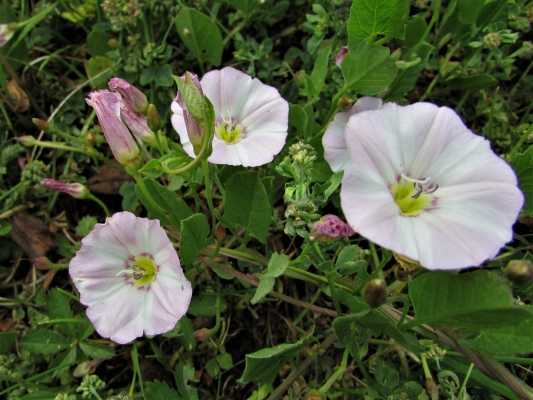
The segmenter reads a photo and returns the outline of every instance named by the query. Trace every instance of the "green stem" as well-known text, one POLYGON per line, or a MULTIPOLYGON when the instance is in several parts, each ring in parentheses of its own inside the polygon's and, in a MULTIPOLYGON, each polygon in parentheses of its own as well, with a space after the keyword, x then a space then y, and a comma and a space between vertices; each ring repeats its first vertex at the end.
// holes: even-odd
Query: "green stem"
POLYGON ((142 377, 140 369, 138 355, 137 343, 136 339, 133 343, 133 352, 132 356, 134 367, 135 374, 138 375, 142 396, 144 398, 145 398, 143 381, 142 382, 142 377))
POLYGON ((90 389, 91 394, 97 398, 99 400, 103 400, 98 394, 95 388, 91 386, 90 389))
POLYGON ((212 214, 221 222, 222 218, 220 214, 213 204, 212 193, 212 189, 209 168, 209 164, 206 159, 202 159, 201 161, 204 174, 205 185, 206 189, 207 204, 212 214))
POLYGON ((326 394, 334 383, 338 380, 342 378, 346 369, 347 364, 348 356, 350 352, 350 347, 352 346, 347 346, 344 352, 340 367, 331 375, 331 376, 319 390, 319 393, 326 394))
POLYGON ((466 384, 469 378, 471 373, 474 366, 474 365, 475 364, 471 363, 466 375, 464 379, 458 394, 458 399, 464 399, 464 395, 466 388, 466 384))
POLYGON ((31 185, 30 184, 30 182, 26 181, 22 182, 20 182, 7 191, 0 195, 0 201, 1 201, 7 197, 12 193, 20 189, 22 187, 31 185))
POLYGON ((110 213, 106 205, 99 199, 95 196, 91 194, 90 194, 85 198, 92 200, 102 207, 105 213, 107 218, 111 217, 110 216, 110 213))

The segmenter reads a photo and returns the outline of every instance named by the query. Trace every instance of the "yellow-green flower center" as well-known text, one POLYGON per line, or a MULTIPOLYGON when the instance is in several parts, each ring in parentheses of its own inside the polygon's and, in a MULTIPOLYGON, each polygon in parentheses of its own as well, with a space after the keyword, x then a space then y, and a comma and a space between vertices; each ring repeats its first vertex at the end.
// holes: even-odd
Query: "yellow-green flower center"
POLYGON ((390 189, 399 208, 402 214, 408 216, 417 216, 423 212, 431 205, 433 198, 432 193, 439 187, 434 184, 429 184, 429 179, 421 181, 408 178, 402 175, 399 181, 394 184, 390 189))
POLYGON ((230 120, 230 122, 224 121, 220 122, 215 128, 215 131, 218 137, 224 141, 228 144, 238 143, 242 139, 243 133, 243 128, 241 124, 237 124, 230 120))
POLYGON ((122 272, 132 277, 132 282, 137 286, 142 286, 149 285, 154 279, 156 275, 157 271, 157 267, 151 257, 144 255, 138 256, 132 261, 131 261, 127 269, 122 272))

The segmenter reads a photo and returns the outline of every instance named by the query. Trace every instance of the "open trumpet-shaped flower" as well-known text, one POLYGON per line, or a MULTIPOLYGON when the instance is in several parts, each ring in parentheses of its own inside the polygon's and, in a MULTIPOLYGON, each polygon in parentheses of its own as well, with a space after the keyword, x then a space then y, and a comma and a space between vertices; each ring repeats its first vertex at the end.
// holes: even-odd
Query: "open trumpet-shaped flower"
POLYGON ((344 135, 352 165, 343 178, 341 193, 342 208, 351 227, 363 236, 380 245, 419 262, 428 269, 454 269, 480 265, 484 260, 494 257, 505 243, 512 239, 512 227, 523 203, 523 196, 517 185, 517 180, 513 171, 502 159, 492 152, 488 141, 472 133, 453 110, 428 103, 420 103, 404 107, 389 102, 379 109, 355 114, 349 118, 344 135))
MULTIPOLYGON (((204 95, 210 99, 214 107, 216 118, 212 153, 207 161, 217 164, 240 165, 247 167, 263 165, 273 160, 274 156, 279 153, 284 146, 288 128, 288 104, 280 95, 276 89, 262 83, 256 78, 252 79, 249 75, 230 67, 226 67, 221 70, 213 70, 204 75, 200 82, 204 95)), ((180 140, 185 150, 191 157, 195 156, 192 145, 188 137, 182 107, 174 100, 171 107, 173 112, 172 121, 174 127, 180 136, 180 140)))
POLYGON ((191 285, 183 274, 177 253, 157 220, 139 218, 128 212, 120 212, 107 219, 105 224, 97 224, 92 232, 83 239, 81 248, 69 264, 69 272, 80 294, 81 303, 88 306, 87 315, 100 335, 123 345, 144 334, 154 335, 170 331, 187 310, 192 296, 191 285))

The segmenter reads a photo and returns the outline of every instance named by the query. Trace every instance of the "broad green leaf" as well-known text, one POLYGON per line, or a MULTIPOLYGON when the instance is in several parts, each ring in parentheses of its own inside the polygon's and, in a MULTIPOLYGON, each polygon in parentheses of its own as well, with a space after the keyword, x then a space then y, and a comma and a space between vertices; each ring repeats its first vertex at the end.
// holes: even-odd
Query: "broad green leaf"
POLYGON ((3 220, 1 221, 0 222, 0 236, 4 236, 8 234, 11 230, 12 226, 8 221, 3 220))
POLYGON ((215 66, 219 66, 222 58, 223 46, 222 36, 219 29, 216 25, 209 17, 194 9, 185 7, 181 9, 176 19, 176 29, 181 39, 202 65, 207 60, 215 66))
POLYGON ((517 154, 512 158, 510 162, 518 177, 520 189, 524 192, 525 200, 522 211, 521 216, 533 216, 533 144, 522 154, 517 154))
POLYGON ((265 244, 270 224, 272 212, 268 196, 257 172, 253 171, 235 173, 228 181, 226 185, 226 209, 224 215, 224 219, 230 223, 244 227, 248 234, 256 238, 261 242, 265 244))
POLYGON ((58 355, 52 362, 49 367, 51 369, 59 367, 62 368, 57 369, 53 372, 52 377, 57 377, 61 376, 64 372, 68 371, 70 366, 75 363, 77 354, 77 348, 74 346, 58 355))
POLYGON ((306 79, 307 85, 307 96, 311 99, 318 100, 318 96, 321 92, 323 88, 327 72, 328 72, 328 66, 329 56, 332 48, 328 46, 320 50, 317 55, 314 66, 313 70, 310 76, 304 75, 306 79))
POLYGON ((110 33, 105 32, 101 30, 96 29, 91 31, 87 37, 87 42, 90 54, 93 56, 105 56, 107 52, 114 49, 108 44, 109 39, 113 37, 110 33))
POLYGON ((525 307, 513 307, 511 293, 507 285, 494 273, 485 270, 462 274, 454 274, 446 272, 431 272, 419 276, 409 283, 409 292, 415 312, 415 320, 404 327, 422 324, 422 323, 447 327, 481 329, 491 327, 498 327, 515 325, 533 317, 533 313, 525 307))
POLYGON ((205 247, 207 236, 209 233, 210 228, 205 216, 202 214, 195 214, 181 221, 180 255, 181 262, 184 264, 192 264, 201 250, 205 247))
POLYGON ((223 370, 225 370, 229 369, 233 367, 233 363, 231 354, 229 353, 225 353, 223 354, 219 354, 216 358, 218 363, 223 370))
POLYGON ((144 400, 184 400, 177 392, 177 391, 169 387, 169 385, 165 382, 160 382, 159 380, 155 380, 152 382, 146 382, 146 387, 144 395, 144 400))
POLYGON ((410 4, 409 0, 354 0, 350 10, 350 16, 347 28, 349 45, 357 41, 362 40, 374 41, 380 35, 384 36, 382 41, 386 42, 400 32, 409 14, 409 8, 410 4))
POLYGON ((446 82, 447 89, 454 90, 480 90, 489 88, 494 86, 498 84, 497 80, 491 76, 487 74, 479 74, 477 75, 460 77, 447 81, 446 82))
POLYGON ((345 57, 341 65, 341 69, 345 80, 345 88, 355 90, 373 91, 378 92, 385 89, 395 78, 398 70, 395 63, 389 56, 390 50, 385 47, 365 42, 361 42, 349 48, 349 52, 345 57))
POLYGON ((161 64, 163 65, 158 65, 155 71, 154 76, 155 81, 158 86, 164 87, 168 87, 172 86, 174 82, 172 78, 172 69, 170 65, 171 64, 161 64))
POLYGON ((264 273, 260 275, 259 280, 260 278, 259 285, 253 297, 250 301, 252 304, 256 304, 268 294, 273 289, 275 282, 275 278, 281 276, 288 266, 289 262, 289 258, 283 254, 273 253, 269 261, 267 268, 264 273))
POLYGON ((269 348, 265 348, 251 354, 246 354, 246 365, 242 376, 237 382, 263 381, 267 380, 277 373, 283 364, 284 357, 294 353, 311 341, 314 331, 314 325, 312 330, 305 335, 304 337, 294 344, 285 343, 269 348))
POLYGON ((261 276, 260 279, 259 284, 255 292, 253 297, 250 301, 251 304, 255 304, 257 303, 265 297, 271 290, 272 292, 275 282, 275 278, 271 277, 267 277, 261 276))
POLYGON ((405 33, 405 38, 402 42, 403 47, 411 48, 419 43, 423 37, 427 29, 428 25, 424 17, 419 16, 415 16, 406 24, 405 33))
POLYGON ((508 326, 483 329, 478 334, 468 335, 468 332, 464 335, 465 339, 461 340, 461 343, 475 350, 483 351, 493 355, 508 356, 513 356, 517 354, 533 353, 533 318, 522 321, 516 324, 508 326))
POLYGON ((107 359, 113 357, 115 353, 114 349, 110 347, 105 345, 89 343, 81 342, 79 344, 82 351, 88 356, 94 359, 107 359))
POLYGON ((290 104, 289 122, 290 126, 295 128, 298 136, 302 136, 307 139, 315 134, 321 128, 315 121, 313 116, 314 114, 314 110, 311 104, 306 105, 305 107, 301 107, 300 105, 290 104))
POLYGON ((88 78, 92 78, 100 74, 105 70, 109 69, 109 71, 101 75, 97 78, 92 81, 91 85, 97 88, 102 88, 107 87, 107 83, 113 75, 112 70, 114 63, 111 59, 103 56, 92 56, 87 63, 87 72, 88 78))
POLYGON ((16 331, 10 331, 6 332, 0 332, 0 354, 4 355, 7 354, 12 345, 16 340, 18 337, 19 333, 16 331))
POLYGON ((232 5, 234 7, 239 10, 243 13, 245 17, 249 16, 258 6, 259 3, 258 0, 227 0, 228 4, 232 5))
POLYGON ((213 377, 217 377, 220 372, 220 367, 217 362, 216 359, 212 358, 213 359, 208 360, 206 364, 204 366, 206 371, 209 375, 213 377))
POLYGON ((483 8, 485 4, 486 0, 458 0, 458 16, 459 20, 463 22, 468 24, 472 24, 476 23, 477 19, 483 8))
POLYGON ((412 61, 413 58, 421 60, 418 64, 400 71, 394 81, 390 86, 390 90, 386 97, 387 101, 400 101, 406 93, 412 90, 415 86, 428 61, 430 55, 434 48, 432 45, 426 43, 422 43, 412 50, 409 50, 404 53, 401 59, 407 62, 412 61))
POLYGON ((142 70, 140 77, 140 84, 144 86, 145 85, 152 82, 155 78, 156 74, 156 66, 152 65, 150 65, 150 66, 142 70))
POLYGON ((187 385, 187 383, 190 379, 194 378, 194 367, 187 365, 176 365, 174 375, 175 379, 178 389, 180 395, 182 396, 183 400, 199 400, 198 394, 196 389, 194 389, 187 385))
POLYGON ((183 199, 177 194, 171 191, 154 180, 150 178, 144 178, 143 181, 146 186, 148 191, 154 200, 166 213, 159 212, 146 198, 138 185, 135 188, 135 192, 141 202, 151 214, 151 216, 160 220, 162 225, 173 225, 177 230, 181 229, 180 221, 184 219, 190 217, 193 213, 183 199), (173 219, 178 223, 172 224, 168 217, 168 214, 172 215, 173 219))
MULTIPOLYGON (((187 313, 196 316, 215 316, 217 312, 217 308, 216 304, 217 298, 217 294, 213 293, 201 292, 200 294, 193 296, 187 313)), ((227 307, 227 303, 225 299, 221 296, 219 308, 221 312, 225 311, 227 307)))
MULTIPOLYGON (((56 289, 53 289, 48 292, 46 303, 46 313, 51 320, 58 319, 64 319, 73 318, 73 312, 72 312, 68 296, 56 289)), ((54 324, 60 332, 72 339, 76 337, 76 323, 61 322, 60 323, 54 324)))
POLYGON ((164 172, 162 166, 161 161, 159 160, 153 159, 155 160, 151 160, 142 167, 138 172, 139 172, 148 177, 153 178, 155 179, 160 177, 163 173, 164 172))
POLYGON ((70 347, 71 341, 67 339, 55 332, 42 329, 29 330, 27 335, 21 339, 21 345, 32 353, 45 355, 48 354, 53 354, 70 347))
POLYGON ((356 259, 355 258, 359 253, 360 248, 359 247, 355 245, 344 247, 337 257, 337 259, 335 265, 335 269, 338 270, 344 266, 347 262, 352 262, 356 259))
POLYGON ((133 212, 140 204, 137 196, 135 192, 135 188, 136 184, 133 182, 124 182, 121 186, 119 190, 119 194, 123 197, 121 205, 123 210, 133 212))
POLYGON ((87 215, 82 218, 78 223, 77 227, 76 228, 76 234, 82 237, 84 237, 88 234, 93 230, 96 223, 98 222, 96 217, 87 215))

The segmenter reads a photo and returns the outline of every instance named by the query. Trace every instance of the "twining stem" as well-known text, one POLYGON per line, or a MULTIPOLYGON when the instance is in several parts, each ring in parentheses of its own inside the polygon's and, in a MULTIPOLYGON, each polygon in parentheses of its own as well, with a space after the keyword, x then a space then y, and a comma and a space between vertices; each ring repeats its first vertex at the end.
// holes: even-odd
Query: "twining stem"
POLYGON ((206 194, 208 206, 212 214, 220 221, 222 218, 218 210, 213 206, 212 189, 208 162, 206 159, 202 159, 201 161, 204 174, 205 185, 206 189, 206 194))
MULTIPOLYGON (((133 343, 132 362, 133 360, 134 367, 134 371, 135 369, 134 375, 138 375, 142 396, 142 398, 145 398, 144 390, 144 386, 140 369, 139 361, 138 356, 137 342, 136 339, 133 343)), ((134 393, 131 393, 130 397, 132 397, 134 393)), ((130 390, 131 392, 131 387, 130 390)))
POLYGON ((85 197, 97 203, 103 209, 108 219, 110 217, 110 213, 106 205, 102 201, 92 194, 89 194, 85 197))

